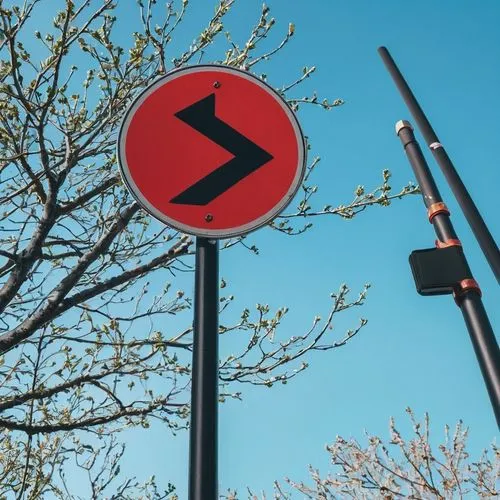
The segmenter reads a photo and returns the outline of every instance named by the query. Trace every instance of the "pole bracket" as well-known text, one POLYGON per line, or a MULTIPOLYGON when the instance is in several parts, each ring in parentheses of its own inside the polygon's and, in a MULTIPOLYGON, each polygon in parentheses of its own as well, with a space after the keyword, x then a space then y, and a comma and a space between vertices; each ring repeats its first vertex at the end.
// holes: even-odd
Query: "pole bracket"
POLYGON ((410 255, 409 260, 418 293, 422 295, 437 295, 452 294, 459 295, 472 288, 476 289, 480 293, 479 287, 473 278, 465 257, 462 246, 457 244, 438 248, 425 249, 413 251, 410 255), (476 284, 471 287, 471 283, 476 284))

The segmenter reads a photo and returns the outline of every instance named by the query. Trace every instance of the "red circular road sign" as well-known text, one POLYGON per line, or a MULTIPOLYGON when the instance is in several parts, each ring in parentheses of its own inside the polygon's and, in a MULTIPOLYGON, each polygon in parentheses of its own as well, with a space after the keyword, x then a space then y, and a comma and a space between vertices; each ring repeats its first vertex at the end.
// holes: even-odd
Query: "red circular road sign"
POLYGON ((118 142, 118 157, 123 179, 133 195, 143 208, 156 218, 168 225, 187 233, 210 238, 226 238, 244 234, 267 223, 286 207, 300 186, 305 171, 306 151, 304 138, 295 115, 280 95, 264 82, 244 71, 217 65, 200 65, 175 70, 155 82, 138 96, 127 111, 120 130, 118 142))

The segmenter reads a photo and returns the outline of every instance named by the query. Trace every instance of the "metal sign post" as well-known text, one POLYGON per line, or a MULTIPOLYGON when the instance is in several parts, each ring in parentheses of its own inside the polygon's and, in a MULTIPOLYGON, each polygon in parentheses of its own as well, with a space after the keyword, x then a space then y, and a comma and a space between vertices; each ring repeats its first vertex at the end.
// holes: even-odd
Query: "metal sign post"
POLYGON ((470 270, 461 244, 450 220, 450 213, 442 199, 431 172, 414 135, 412 126, 406 121, 401 121, 396 124, 396 131, 401 141, 419 184, 425 205, 428 210, 429 221, 433 224, 437 238, 435 248, 411 252, 410 262, 418 292, 423 295, 453 294, 465 320, 485 382, 498 425, 500 426, 500 351, 491 325, 481 299, 481 291, 470 270))
POLYGON ((433 154, 457 200, 496 278, 500 283, 500 251, 482 217, 463 183, 445 149, 441 143, 407 83, 386 47, 380 47, 378 51, 406 104, 433 154))
POLYGON ((296 116, 281 95, 260 79, 244 71, 219 65, 200 65, 177 69, 160 78, 140 94, 127 110, 121 126, 118 142, 118 155, 122 179, 141 207, 162 222, 182 232, 196 235, 196 253, 190 441, 189 500, 218 500, 217 452, 219 299, 218 294, 218 239, 240 236, 267 224, 287 206, 301 185, 306 165, 306 143, 296 116))
POLYGON ((219 310, 218 241, 197 237, 196 244, 195 294, 194 301, 194 324, 190 437, 189 498, 193 500, 218 499, 217 469, 218 455, 218 363, 218 316, 219 310))

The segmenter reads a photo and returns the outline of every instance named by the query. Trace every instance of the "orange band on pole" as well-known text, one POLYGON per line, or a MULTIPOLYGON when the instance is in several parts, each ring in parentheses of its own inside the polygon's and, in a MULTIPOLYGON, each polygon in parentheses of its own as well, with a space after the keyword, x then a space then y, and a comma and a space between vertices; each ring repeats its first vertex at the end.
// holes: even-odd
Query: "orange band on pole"
POLYGON ((457 288, 453 294, 455 301, 458 306, 457 299, 469 290, 475 290, 481 298, 482 294, 481 290, 475 279, 464 279, 457 284, 457 288))
POLYGON ((433 223, 432 222, 432 220, 436 215, 440 214, 443 214, 450 215, 450 213, 445 203, 441 202, 437 203, 435 203, 431 205, 428 209, 428 214, 429 222, 433 223))
POLYGON ((436 247, 439 248, 446 248, 452 246, 462 246, 461 241, 458 239, 449 239, 443 242, 437 239, 435 242, 436 247))

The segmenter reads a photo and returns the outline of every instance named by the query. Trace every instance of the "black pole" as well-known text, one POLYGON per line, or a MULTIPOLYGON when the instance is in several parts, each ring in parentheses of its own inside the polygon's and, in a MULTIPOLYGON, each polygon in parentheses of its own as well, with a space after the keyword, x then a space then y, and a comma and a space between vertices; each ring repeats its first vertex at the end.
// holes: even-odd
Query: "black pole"
POLYGON ((411 90, 387 49, 381 46, 378 51, 384 63, 392 77, 399 91, 433 154, 457 200, 496 278, 500 283, 500 251, 483 219, 456 170, 444 147, 439 141, 437 136, 411 90))
POLYGON ((194 304, 194 331, 193 350, 190 443, 189 500, 218 500, 218 495, 218 431, 218 315, 219 305, 218 292, 219 288, 218 275, 218 241, 197 237, 196 244, 195 293, 194 304))
MULTIPOLYGON (((457 282, 452 290, 457 304, 461 309, 486 385, 498 425, 500 426, 500 351, 491 325, 481 299, 481 292, 478 285, 472 277, 460 243, 450 220, 450 214, 442 199, 423 154, 415 138, 411 124, 406 121, 399 121, 396 126, 396 131, 404 147, 420 187, 425 204, 428 210, 429 218, 433 225, 438 239, 437 244, 438 248, 448 248, 452 246, 460 249, 460 255, 463 259, 465 275, 471 277, 457 282)), ((436 293, 450 293, 440 289, 436 286, 436 293)), ((427 260, 427 265, 432 264, 432 260, 427 260)), ((442 261, 438 264, 442 266, 442 261)), ((441 288, 443 283, 441 278, 441 288)))

